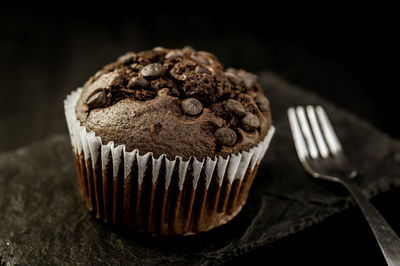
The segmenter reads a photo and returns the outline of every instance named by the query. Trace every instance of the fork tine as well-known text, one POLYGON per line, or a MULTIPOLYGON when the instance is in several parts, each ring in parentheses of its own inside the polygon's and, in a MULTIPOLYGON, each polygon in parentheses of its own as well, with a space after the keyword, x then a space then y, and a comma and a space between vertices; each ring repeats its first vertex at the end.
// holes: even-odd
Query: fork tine
POLYGON ((327 143, 329 147, 330 151, 333 155, 336 155, 337 153, 342 151, 342 147, 339 140, 338 139, 336 134, 334 131, 333 127, 330 122, 329 119, 324 110, 321 106, 316 106, 316 110, 322 129, 327 143))
POLYGON ((296 109, 297 116, 299 120, 300 126, 302 130, 304 138, 305 138, 308 149, 311 156, 314 159, 318 158, 318 150, 314 140, 314 138, 310 129, 310 127, 306 117, 304 107, 300 106, 299 105, 296 109))
POLYGON ((314 107, 309 105, 306 108, 307 115, 309 119, 314 136, 321 155, 321 157, 325 159, 329 156, 329 152, 325 142, 319 125, 316 117, 314 107))
POLYGON ((288 109, 288 118, 294 142, 297 151, 298 157, 299 155, 300 160, 304 160, 305 158, 309 156, 309 154, 305 143, 302 135, 300 127, 298 123, 295 111, 293 107, 292 107, 288 109))

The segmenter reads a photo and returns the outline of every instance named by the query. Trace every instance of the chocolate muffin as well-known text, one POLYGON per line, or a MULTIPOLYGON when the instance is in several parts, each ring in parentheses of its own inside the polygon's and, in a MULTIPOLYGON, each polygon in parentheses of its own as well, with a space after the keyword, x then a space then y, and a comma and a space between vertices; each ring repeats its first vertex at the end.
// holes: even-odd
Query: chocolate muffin
POLYGON ((227 222, 238 213, 246 201, 251 184, 274 131, 271 121, 270 105, 258 83, 256 75, 245 71, 231 68, 224 70, 223 66, 213 54, 188 47, 173 50, 157 47, 151 50, 138 53, 129 52, 99 71, 86 82, 84 86, 67 97, 65 107, 82 195, 89 209, 100 219, 113 224, 156 235, 184 235, 205 231, 227 222))

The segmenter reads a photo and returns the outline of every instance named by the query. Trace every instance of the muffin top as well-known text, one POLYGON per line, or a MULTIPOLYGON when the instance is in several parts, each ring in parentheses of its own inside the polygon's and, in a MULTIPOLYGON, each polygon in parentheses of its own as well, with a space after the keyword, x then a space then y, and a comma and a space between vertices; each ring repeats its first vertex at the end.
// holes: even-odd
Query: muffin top
POLYGON ((127 152, 138 149, 141 155, 151 151, 156 159, 164 153, 171 160, 178 156, 188 159, 192 156, 200 160, 204 158, 219 155, 223 157, 243 151, 247 151, 258 144, 266 135, 271 125, 270 104, 256 80, 256 75, 245 71, 231 68, 224 70, 223 66, 213 54, 188 47, 173 50, 160 47, 138 53, 128 52, 116 61, 107 65, 90 78, 85 84, 75 108, 76 115, 82 125, 102 138, 103 144, 113 140, 116 145, 125 144, 127 152))

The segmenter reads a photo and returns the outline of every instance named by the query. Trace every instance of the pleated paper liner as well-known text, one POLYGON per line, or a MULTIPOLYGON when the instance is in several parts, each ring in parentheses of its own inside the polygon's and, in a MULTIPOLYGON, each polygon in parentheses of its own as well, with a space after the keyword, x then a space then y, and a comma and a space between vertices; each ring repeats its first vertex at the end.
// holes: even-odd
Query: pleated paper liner
POLYGON ((88 209, 104 222, 123 227, 128 227, 138 232, 144 232, 155 236, 180 235, 187 235, 209 230, 215 227, 226 223, 239 213, 246 201, 250 187, 257 172, 258 167, 268 147, 275 130, 272 125, 267 135, 257 146, 237 154, 232 154, 226 158, 218 156, 214 158, 207 158, 200 161, 193 157, 186 161, 178 156, 174 160, 170 160, 164 155, 154 159, 152 152, 141 155, 138 150, 127 152, 124 145, 114 146, 113 142, 103 145, 100 137, 91 132, 87 132, 85 127, 81 126, 75 115, 75 105, 81 93, 81 88, 68 95, 65 101, 65 113, 70 134, 78 177, 79 184, 82 197, 88 209))

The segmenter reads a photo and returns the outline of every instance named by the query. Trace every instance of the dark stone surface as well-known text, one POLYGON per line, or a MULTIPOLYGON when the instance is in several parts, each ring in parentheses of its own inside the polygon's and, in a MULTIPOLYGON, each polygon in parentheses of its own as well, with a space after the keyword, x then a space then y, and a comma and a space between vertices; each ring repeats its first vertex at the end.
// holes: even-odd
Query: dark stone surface
POLYGON ((67 135, 57 135, 12 152, 0 154, 0 265, 5 264, 39 265, 52 264, 92 265, 97 264, 109 265, 126 264, 167 264, 176 265, 221 263, 315 224, 353 204, 346 191, 336 185, 313 180, 303 170, 297 160, 286 117, 286 109, 291 105, 320 104, 324 106, 334 125, 348 157, 352 159, 360 174, 356 181, 362 186, 369 197, 396 187, 400 186, 400 144, 353 115, 314 95, 288 84, 267 73, 263 73, 260 77, 260 81, 270 100, 277 132, 263 161, 250 194, 248 202, 241 213, 231 222, 212 231, 193 236, 155 239, 147 236, 117 231, 98 222, 89 214, 79 195, 72 155, 67 135))

